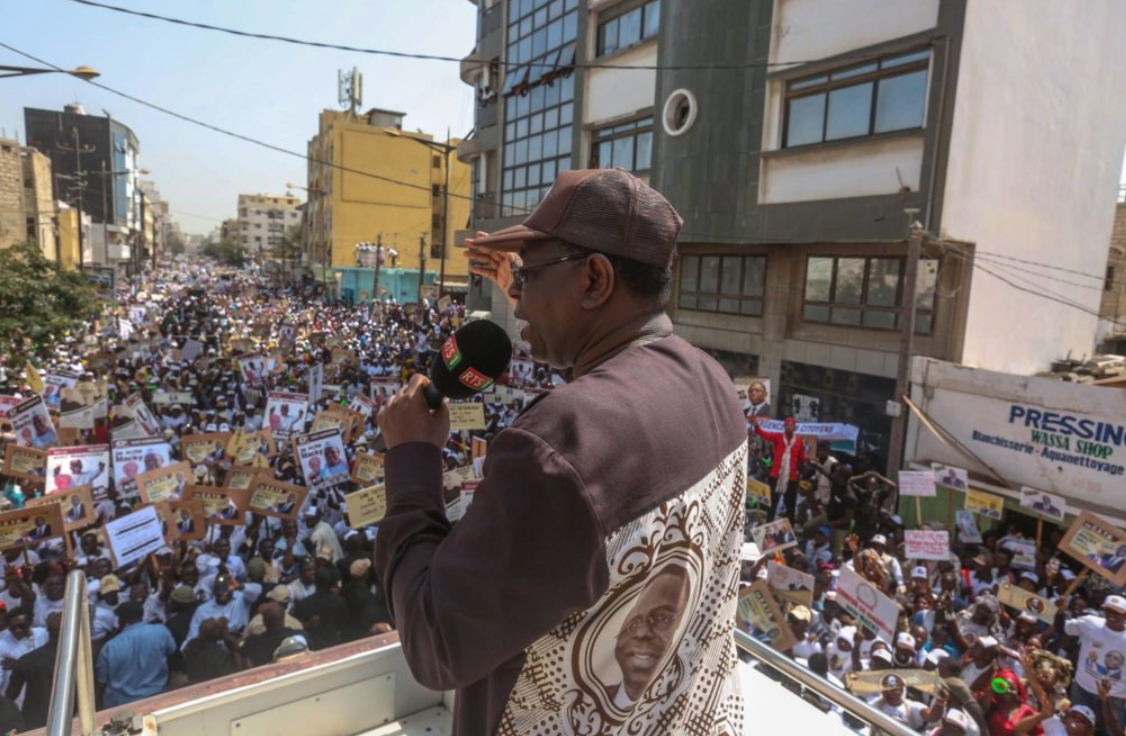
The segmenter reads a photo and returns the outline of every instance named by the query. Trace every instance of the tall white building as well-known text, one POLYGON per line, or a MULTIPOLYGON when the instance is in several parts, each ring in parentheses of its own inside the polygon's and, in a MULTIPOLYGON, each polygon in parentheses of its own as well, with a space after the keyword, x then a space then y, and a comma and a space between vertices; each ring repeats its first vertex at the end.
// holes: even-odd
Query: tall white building
POLYGON ((256 194, 240 194, 238 201, 238 239, 248 256, 260 263, 279 245, 286 231, 291 227, 301 225, 301 201, 298 197, 286 195, 256 194))

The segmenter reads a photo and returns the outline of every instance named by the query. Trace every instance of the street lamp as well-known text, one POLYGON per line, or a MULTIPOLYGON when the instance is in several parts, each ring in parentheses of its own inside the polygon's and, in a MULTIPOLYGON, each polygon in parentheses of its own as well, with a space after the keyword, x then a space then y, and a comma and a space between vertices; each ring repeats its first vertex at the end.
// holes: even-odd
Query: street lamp
POLYGON ((84 65, 79 66, 72 70, 64 70, 49 68, 40 68, 24 67, 0 65, 0 79, 5 78, 21 76, 27 76, 48 73, 65 73, 85 81, 89 81, 100 76, 100 73, 91 67, 84 65))

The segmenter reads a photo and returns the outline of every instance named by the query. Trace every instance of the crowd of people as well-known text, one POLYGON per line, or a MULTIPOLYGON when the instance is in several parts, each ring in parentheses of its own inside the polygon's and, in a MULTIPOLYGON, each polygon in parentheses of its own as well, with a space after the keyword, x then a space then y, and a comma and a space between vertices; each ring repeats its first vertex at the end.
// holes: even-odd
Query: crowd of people
MULTIPOLYGON (((136 490, 102 466, 83 479, 68 471, 51 480, 60 488, 109 478, 89 526, 43 540, 29 536, 0 554, 0 733, 40 728, 46 719, 68 572, 81 568, 88 581, 98 707, 112 708, 190 684, 392 630, 395 624, 372 568, 376 524, 352 525, 345 498, 363 486, 346 473, 338 483, 310 488, 299 510, 280 503, 265 514, 240 512, 232 523, 208 523, 201 539, 173 541, 134 564, 119 566, 103 531, 107 523, 143 506, 136 490)), ((184 461, 182 439, 197 434, 228 433, 228 451, 243 437, 266 429, 284 429, 266 409, 270 392, 308 393, 313 370, 318 392, 303 414, 285 418, 293 436, 310 429, 315 416, 336 404, 351 405, 362 394, 374 408, 344 445, 344 459, 329 447, 326 471, 352 463, 358 454, 376 454, 378 406, 414 372, 425 372, 445 339, 464 321, 464 308, 451 302, 409 310, 391 300, 377 307, 327 302, 315 287, 271 284, 253 273, 223 270, 209 263, 181 261, 149 274, 142 290, 118 293, 116 303, 52 345, 26 346, 34 355, 27 370, 11 367, 0 387, 9 404, 34 396, 34 376, 74 375, 78 384, 62 389, 43 448, 110 445, 126 427, 132 435, 145 418, 125 405, 127 397, 138 396, 157 423, 150 435, 168 442, 172 462, 184 461), (104 400, 109 410, 87 428, 65 430, 57 422, 69 399, 104 400)), ((445 493, 456 510, 460 479, 472 476, 472 439, 486 440, 513 421, 528 392, 547 390, 553 384, 544 368, 521 359, 484 404, 485 427, 452 433, 443 455, 452 480, 445 493)), ((289 442, 264 443, 253 464, 274 479, 302 487, 311 486, 289 442)), ((179 486, 223 487, 234 459, 221 445, 192 467, 179 486)), ((9 509, 18 509, 44 495, 44 484, 8 476, 4 494, 9 509)), ((143 467, 129 468, 127 475, 160 467, 160 460, 146 454, 143 467)), ((3 445, 34 446, 10 431, 3 435, 3 445)))
MULTIPOLYGON (((1003 523, 979 519, 980 531, 957 529, 949 519, 917 522, 912 528, 949 530, 949 552, 919 560, 908 557, 901 508, 914 510, 910 497, 901 503, 896 484, 866 460, 833 450, 827 441, 802 443, 792 419, 785 419, 782 432, 766 432, 748 410, 750 449, 749 479, 770 485, 770 502, 760 494, 748 494, 747 543, 741 575, 745 595, 765 584, 778 604, 779 622, 748 614, 741 617, 740 626, 765 642, 770 642, 817 675, 851 692, 913 731, 944 736, 1085 736, 1098 733, 1121 736, 1126 721, 1126 598, 1110 581, 1088 571, 1059 551, 1062 529, 1045 523, 1040 534, 1014 519, 1003 523), (855 602, 858 586, 879 593, 892 615, 882 630, 865 605, 879 606, 874 594, 864 603, 855 602), (781 551, 776 543, 782 518, 793 528, 792 542, 781 551), (768 541, 768 554, 753 546, 756 539, 768 541), (773 522, 766 537, 754 530, 773 522)), ((866 727, 809 691, 805 696, 859 731, 866 727)))

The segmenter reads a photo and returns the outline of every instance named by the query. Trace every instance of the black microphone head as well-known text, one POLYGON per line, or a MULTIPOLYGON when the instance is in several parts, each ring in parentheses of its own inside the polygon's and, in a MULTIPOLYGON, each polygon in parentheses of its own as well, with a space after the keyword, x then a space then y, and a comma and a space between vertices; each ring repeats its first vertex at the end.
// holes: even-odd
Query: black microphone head
POLYGON ((434 387, 443 395, 452 399, 462 399, 489 388, 506 369, 510 361, 512 353, 512 342, 502 327, 485 320, 478 320, 466 324, 443 343, 438 358, 431 367, 430 378, 434 387))

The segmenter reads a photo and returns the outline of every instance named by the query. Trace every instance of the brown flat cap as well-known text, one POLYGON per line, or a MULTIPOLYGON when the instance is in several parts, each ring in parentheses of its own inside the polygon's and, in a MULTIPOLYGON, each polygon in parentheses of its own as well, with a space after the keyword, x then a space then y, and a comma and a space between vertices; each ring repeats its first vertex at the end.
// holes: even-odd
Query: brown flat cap
POLYGON ((636 177, 621 169, 568 170, 558 176, 548 194, 524 222, 472 241, 475 245, 507 251, 518 251, 526 241, 557 239, 596 251, 667 268, 671 266, 682 221, 681 217, 663 196, 636 177))

